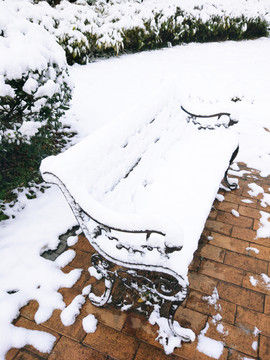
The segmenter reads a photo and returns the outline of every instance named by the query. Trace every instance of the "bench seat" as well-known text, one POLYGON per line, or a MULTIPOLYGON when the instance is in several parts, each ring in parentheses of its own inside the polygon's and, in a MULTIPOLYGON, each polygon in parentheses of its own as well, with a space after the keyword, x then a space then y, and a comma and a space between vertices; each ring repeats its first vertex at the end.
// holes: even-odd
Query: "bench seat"
MULTIPOLYGON (((63 192, 91 245, 107 260, 130 269, 134 269, 160 272, 172 276, 183 289, 170 298, 169 291, 167 297, 177 304, 184 300, 188 283, 188 267, 191 262, 206 221, 225 173, 238 146, 237 134, 225 125, 218 127, 214 125, 207 128, 196 125, 196 121, 189 121, 197 117, 182 110, 177 102, 172 101, 158 110, 148 111, 141 109, 141 116, 129 120, 122 118, 103 127, 63 153, 42 160, 41 169, 42 176, 47 182, 57 184, 63 192)), ((228 121, 226 114, 219 117, 218 122, 228 121)), ((107 302, 110 290, 105 297, 107 302)), ((209 123, 212 118, 205 118, 209 123)))

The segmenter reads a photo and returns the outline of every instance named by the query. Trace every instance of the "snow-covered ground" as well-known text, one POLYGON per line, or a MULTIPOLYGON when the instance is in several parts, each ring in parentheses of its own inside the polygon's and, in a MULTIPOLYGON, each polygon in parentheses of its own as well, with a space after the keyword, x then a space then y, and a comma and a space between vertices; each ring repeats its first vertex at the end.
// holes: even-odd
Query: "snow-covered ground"
MULTIPOLYGON (((262 176, 270 176, 270 117, 269 113, 270 93, 269 87, 270 81, 269 59, 270 55, 270 38, 250 41, 201 44, 192 44, 105 60, 82 66, 75 65, 70 69, 75 85, 72 107, 63 120, 78 132, 76 142, 119 116, 125 116, 128 122, 131 114, 140 113, 140 106, 150 106, 153 94, 169 100, 173 96, 195 113, 222 111, 232 112, 239 120, 239 124, 232 128, 239 134, 240 144, 240 152, 237 159, 260 171, 262 176), (235 102, 231 99, 240 100, 235 102)), ((77 223, 58 188, 53 187, 33 200, 20 199, 24 204, 24 209, 20 211, 14 210, 16 217, 0 223, 0 359, 4 359, 6 353, 10 347, 22 347, 27 344, 31 344, 42 351, 50 351, 54 341, 51 335, 15 327, 11 323, 19 315, 19 309, 32 299, 36 299, 40 305, 35 317, 36 323, 41 323, 48 319, 55 308, 64 309, 65 305, 61 296, 57 291, 60 287, 71 287, 80 275, 80 270, 75 270, 65 275, 60 269, 75 256, 73 252, 64 253, 58 261, 54 263, 39 256, 44 250, 57 248, 58 236, 77 223)), ((82 304, 87 291, 83 291, 78 303, 82 304)), ((68 314, 75 311, 65 311, 65 322, 69 323, 68 314)), ((263 236, 270 237, 270 231, 265 231, 263 236)), ((87 328, 95 328, 95 325, 88 324, 87 328)), ((265 203, 270 198, 265 194, 265 203)), ((266 216, 262 217, 267 226, 266 216)))

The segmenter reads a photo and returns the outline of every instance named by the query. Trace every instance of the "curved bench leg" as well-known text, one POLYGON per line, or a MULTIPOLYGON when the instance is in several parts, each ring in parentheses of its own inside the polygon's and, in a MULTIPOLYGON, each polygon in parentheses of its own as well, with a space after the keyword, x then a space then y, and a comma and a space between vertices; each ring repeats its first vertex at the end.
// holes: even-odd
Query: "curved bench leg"
POLYGON ((229 169, 231 165, 235 159, 239 151, 239 146, 238 146, 235 151, 234 151, 230 160, 229 166, 228 167, 224 175, 224 181, 227 187, 231 190, 235 190, 237 187, 238 186, 237 183, 230 183, 228 180, 227 174, 229 169))
POLYGON ((108 301, 111 295, 113 286, 114 285, 114 281, 111 281, 106 279, 105 282, 105 290, 103 294, 99 297, 95 295, 95 294, 91 292, 89 295, 89 298, 92 304, 96 306, 101 307, 105 305, 108 301))
POLYGON ((170 305, 169 311, 168 322, 169 327, 175 337, 180 337, 182 342, 183 341, 186 342, 190 342, 195 340, 195 336, 194 332, 190 329, 182 327, 177 323, 177 327, 175 327, 174 322, 174 318, 176 311, 181 304, 183 302, 172 302, 170 305))
POLYGON ((105 280, 105 289, 104 293, 100 296, 96 296, 92 291, 89 295, 89 298, 92 304, 96 306, 101 307, 105 305, 108 301, 110 298, 115 280, 115 278, 113 272, 108 270, 111 265, 108 261, 103 258, 97 253, 96 253, 92 255, 91 259, 93 267, 95 268, 97 272, 101 274, 102 278, 106 279, 105 280))

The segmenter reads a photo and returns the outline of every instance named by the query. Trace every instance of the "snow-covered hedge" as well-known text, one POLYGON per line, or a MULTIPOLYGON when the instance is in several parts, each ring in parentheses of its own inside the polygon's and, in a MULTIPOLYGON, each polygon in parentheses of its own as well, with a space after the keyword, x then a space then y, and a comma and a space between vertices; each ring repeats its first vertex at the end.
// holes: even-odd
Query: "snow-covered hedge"
POLYGON ((267 29, 269 22, 270 0, 141 0, 98 0, 94 1, 78 0, 74 3, 63 0, 55 8, 51 8, 45 1, 40 1, 34 6, 30 0, 24 0, 17 4, 17 9, 32 21, 40 24, 55 36, 64 49, 69 63, 84 63, 94 57, 110 54, 117 54, 122 51, 136 51, 189 42, 196 42, 225 40, 229 39, 236 40, 254 38, 267 35, 267 29))
POLYGON ((8 6, 7 2, 0 2, 0 9, 0 62, 0 145, 13 143, 30 142, 31 138, 48 125, 57 124, 60 117, 67 106, 71 96, 71 89, 64 52, 51 35, 41 27, 22 18, 15 13, 14 7, 8 6))
POLYGON ((5 197, 3 187, 16 187, 15 178, 24 170, 23 178, 33 178, 34 168, 38 169, 38 164, 41 158, 51 153, 51 148, 55 149, 56 134, 61 125, 59 120, 67 107, 71 97, 72 85, 69 79, 65 53, 54 37, 38 24, 32 23, 20 14, 16 8, 16 1, 0 1, 0 129, 0 199, 5 197))

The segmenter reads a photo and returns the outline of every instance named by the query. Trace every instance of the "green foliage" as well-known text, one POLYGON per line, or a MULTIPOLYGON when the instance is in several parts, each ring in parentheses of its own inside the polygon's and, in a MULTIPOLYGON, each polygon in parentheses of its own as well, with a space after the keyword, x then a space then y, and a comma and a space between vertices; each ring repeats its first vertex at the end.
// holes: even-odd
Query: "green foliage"
POLYGON ((1 171, 0 176, 0 220, 8 218, 4 213, 5 203, 16 200, 16 193, 13 189, 27 187, 33 183, 40 183, 42 180, 39 174, 39 168, 41 160, 47 156, 58 153, 68 140, 68 132, 63 133, 60 119, 69 105, 72 90, 68 80, 68 75, 66 66, 48 62, 44 64, 43 69, 37 70, 28 70, 19 78, 10 79, 4 76, 4 81, 9 90, 4 96, 0 96, 0 167, 1 171))
MULTIPOLYGON (((52 34, 65 51, 67 60, 70 65, 75 63, 84 64, 95 58, 117 55, 122 52, 135 52, 150 49, 154 49, 183 43, 251 39, 268 35, 269 24, 266 20, 267 10, 265 14, 251 15, 242 14, 238 5, 232 13, 225 6, 218 10, 211 2, 195 7, 189 10, 184 10, 174 4, 168 4, 164 10, 156 3, 127 0, 96 0, 84 0, 72 1, 46 0, 52 6, 59 4, 48 12, 45 6, 39 7, 45 9, 45 15, 41 16, 42 12, 32 10, 30 21, 39 24, 52 34), (129 21, 124 20, 128 15, 129 21)), ((246 7, 250 6, 247 2, 246 7)))
MULTIPOLYGON (((30 76, 29 73, 20 79, 5 82, 11 86, 15 93, 15 97, 7 97, 0 98, 0 133, 2 136, 0 139, 0 166, 1 170, 0 181, 0 199, 6 203, 16 198, 12 190, 19 187, 26 187, 33 181, 37 183, 41 182, 41 178, 39 174, 39 168, 41 160, 47 156, 57 153, 67 142, 61 129, 62 125, 59 119, 67 108, 71 97, 71 89, 66 82, 62 82, 59 91, 55 92, 51 97, 47 95, 42 97, 43 106, 39 107, 34 105, 38 99, 32 94, 26 93, 23 89, 24 84, 30 76), (30 136, 25 135, 21 130, 24 124, 28 124, 33 125, 37 124, 37 129, 30 136)), ((38 77, 41 87, 44 82, 44 70, 38 77)), ((62 70, 58 72, 58 81, 62 76, 62 70)), ((0 220, 2 215, 0 210, 0 220)))
POLYGON ((92 55, 95 50, 93 46, 97 41, 97 37, 87 32, 83 34, 77 29, 74 26, 73 29, 74 37, 73 34, 69 32, 68 34, 62 34, 57 40, 60 45, 61 45, 65 52, 67 61, 69 65, 73 65, 75 63, 81 64, 85 64, 90 54, 92 55))
POLYGON ((233 40, 251 39, 263 36, 267 36, 267 22, 259 17, 255 19, 247 19, 243 16, 239 18, 234 18, 214 16, 205 22, 192 16, 183 16, 181 22, 177 21, 178 17, 184 13, 179 8, 175 15, 170 17, 165 21, 159 22, 163 14, 156 14, 155 19, 156 25, 153 27, 149 21, 145 22, 143 28, 136 27, 131 29, 123 29, 122 33, 123 39, 123 48, 127 51, 132 51, 132 52, 163 47, 168 46, 168 44, 177 45, 182 43, 233 40))
MULTIPOLYGON (((34 0, 33 2, 36 4, 42 1, 46 1, 50 6, 54 7, 62 2, 60 1, 62 0, 34 0)), ((96 0, 86 0, 86 2, 90 5, 91 5, 95 4, 96 0)), ((77 0, 66 0, 69 1, 71 3, 76 3, 77 0)))
POLYGON ((226 15, 220 16, 214 15, 203 21, 202 18, 187 13, 177 8, 175 14, 165 19, 162 12, 158 12, 154 14, 154 19, 145 19, 142 26, 135 25, 127 28, 118 26, 119 19, 114 19, 115 28, 107 34, 100 35, 101 30, 99 34, 90 31, 84 32, 78 28, 73 30, 77 32, 73 39, 71 34, 64 34, 58 38, 59 44, 64 48, 67 58, 69 64, 79 63, 84 64, 88 61, 96 57, 118 55, 121 51, 130 52, 135 52, 150 49, 155 49, 168 46, 168 44, 175 45, 193 42, 203 42, 252 39, 262 37, 268 35, 268 22, 259 16, 255 18, 248 18, 243 15, 239 17, 230 17, 226 15), (78 34, 80 34, 80 41, 78 41, 78 34))
POLYGON ((49 77, 50 67, 46 68, 39 72, 31 70, 18 79, 5 79, 5 84, 10 86, 15 96, 0 96, 0 152, 4 142, 8 145, 13 142, 20 143, 27 140, 20 131, 22 125, 24 121, 28 121, 41 122, 41 126, 53 123, 58 124, 58 119, 63 115, 64 111, 68 108, 68 104, 71 98, 71 89, 67 82, 67 70, 60 69, 54 64, 54 70, 55 76, 53 80, 49 77), (29 79, 36 81, 36 89, 28 91, 24 88, 29 79), (39 91, 47 85, 55 86, 52 96, 49 92, 43 91, 39 91))
MULTIPOLYGON (((52 122, 50 122, 39 131, 36 135, 31 138, 31 143, 21 142, 20 144, 3 142, 0 145, 0 166, 1 170, 0 179, 0 221, 9 218, 5 215, 4 208, 5 208, 4 204, 16 201, 17 193, 14 189, 20 189, 30 187, 34 184, 38 184, 42 182, 42 179, 39 172, 40 163, 42 159, 50 155, 54 155, 60 152, 63 147, 66 146, 70 138, 75 135, 68 129, 62 129, 59 120, 52 122)), ((28 198, 35 197, 35 192, 30 191, 27 196, 28 198)))
MULTIPOLYGON (((36 4, 42 1, 46 1, 49 5, 53 7, 59 4, 60 4, 61 0, 34 0, 34 4, 35 2, 36 4)), ((76 2, 76 0, 67 0, 72 3, 76 2)))

